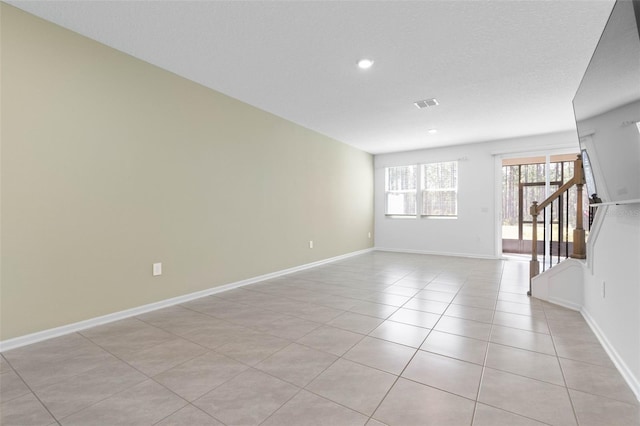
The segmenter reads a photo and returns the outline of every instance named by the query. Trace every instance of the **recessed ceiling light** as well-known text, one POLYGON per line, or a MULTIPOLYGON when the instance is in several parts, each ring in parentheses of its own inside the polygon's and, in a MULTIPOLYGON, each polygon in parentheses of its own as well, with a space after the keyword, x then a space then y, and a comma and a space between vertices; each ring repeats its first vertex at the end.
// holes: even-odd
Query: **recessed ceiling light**
POLYGON ((427 133, 431 134, 435 134, 439 131, 437 129, 433 128, 431 130, 430 128, 427 132, 427 133))
POLYGON ((358 67, 362 69, 367 69, 371 67, 373 65, 374 61, 370 59, 365 59, 367 58, 363 59, 362 59, 357 62, 358 67))

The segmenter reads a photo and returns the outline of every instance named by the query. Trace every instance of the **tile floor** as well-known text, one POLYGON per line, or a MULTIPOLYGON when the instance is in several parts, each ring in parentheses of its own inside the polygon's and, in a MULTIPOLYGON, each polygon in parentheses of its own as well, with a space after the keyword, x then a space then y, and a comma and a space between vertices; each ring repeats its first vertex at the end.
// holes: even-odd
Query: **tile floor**
POLYGON ((6 352, 0 357, 0 424, 5 425, 365 425, 577 425, 640 425, 640 406, 579 313, 526 297, 527 264, 522 262, 482 260, 435 256, 374 252, 316 268, 6 352))

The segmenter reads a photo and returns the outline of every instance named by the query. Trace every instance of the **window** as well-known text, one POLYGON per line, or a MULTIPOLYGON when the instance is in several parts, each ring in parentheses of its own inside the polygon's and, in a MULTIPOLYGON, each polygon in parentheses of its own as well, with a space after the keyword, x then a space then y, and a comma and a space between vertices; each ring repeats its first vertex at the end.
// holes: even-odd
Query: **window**
POLYGON ((426 164, 392 167, 385 169, 385 199, 387 216, 410 216, 451 217, 457 217, 457 161, 426 164))
POLYGON ((385 169, 386 215, 393 215, 404 216, 411 215, 416 216, 416 211, 417 201, 416 197, 417 193, 417 165, 408 166, 392 167, 385 169))
POLYGON ((421 187, 422 193, 422 204, 421 214, 425 216, 457 216, 457 162, 448 162, 425 164, 421 165, 422 183, 421 187))

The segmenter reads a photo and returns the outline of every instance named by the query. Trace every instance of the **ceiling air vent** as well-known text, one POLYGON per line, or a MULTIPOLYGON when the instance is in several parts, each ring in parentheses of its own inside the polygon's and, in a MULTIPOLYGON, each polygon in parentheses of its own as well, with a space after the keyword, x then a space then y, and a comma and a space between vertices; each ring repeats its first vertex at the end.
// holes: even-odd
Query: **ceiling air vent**
POLYGON ((414 104, 417 108, 421 109, 429 107, 433 107, 439 105, 439 102, 434 98, 429 98, 431 99, 422 100, 414 102, 414 104))

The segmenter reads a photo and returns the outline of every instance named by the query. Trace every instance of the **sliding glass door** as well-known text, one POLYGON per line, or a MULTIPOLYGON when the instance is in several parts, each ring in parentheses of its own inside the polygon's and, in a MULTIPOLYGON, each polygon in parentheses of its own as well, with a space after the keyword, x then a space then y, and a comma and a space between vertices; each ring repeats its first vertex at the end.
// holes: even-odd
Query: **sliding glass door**
MULTIPOLYGON (((503 253, 526 254, 531 254, 532 246, 532 218, 529 211, 533 201, 542 202, 573 176, 573 161, 577 155, 563 155, 561 156, 534 157, 503 160, 502 172, 503 178, 503 203, 502 239, 503 253)), ((575 223, 575 195, 568 196, 574 200, 568 200, 561 198, 555 202, 564 205, 574 206, 569 215, 559 214, 561 210, 559 204, 548 217, 539 217, 537 231, 539 238, 538 253, 559 251, 561 243, 568 247, 573 236, 566 233, 558 234, 557 229, 564 229, 567 220, 575 223), (542 241, 545 233, 549 234, 553 230, 557 231, 552 235, 560 235, 555 241, 551 240, 551 245, 545 248, 542 241)))

